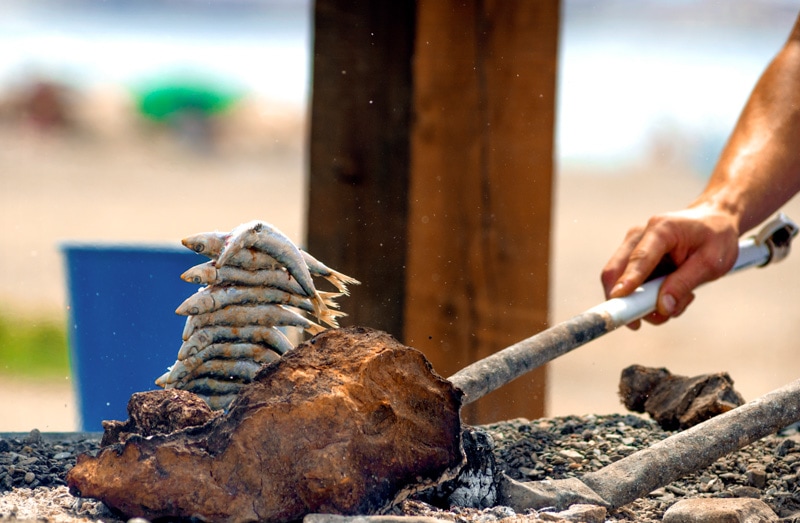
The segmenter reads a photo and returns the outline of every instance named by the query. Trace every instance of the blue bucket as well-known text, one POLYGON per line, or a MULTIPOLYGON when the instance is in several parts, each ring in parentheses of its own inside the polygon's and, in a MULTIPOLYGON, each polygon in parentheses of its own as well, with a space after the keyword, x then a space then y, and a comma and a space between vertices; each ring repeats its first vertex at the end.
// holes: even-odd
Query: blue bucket
POLYGON ((175 314, 175 309, 189 296, 198 290, 198 286, 181 281, 180 276, 187 268, 209 260, 184 248, 155 246, 78 244, 65 244, 62 248, 66 261, 70 311, 68 332, 71 371, 77 396, 81 431, 102 431, 102 420, 127 420, 127 402, 133 393, 156 389, 154 381, 175 361, 180 344, 185 318, 175 314))

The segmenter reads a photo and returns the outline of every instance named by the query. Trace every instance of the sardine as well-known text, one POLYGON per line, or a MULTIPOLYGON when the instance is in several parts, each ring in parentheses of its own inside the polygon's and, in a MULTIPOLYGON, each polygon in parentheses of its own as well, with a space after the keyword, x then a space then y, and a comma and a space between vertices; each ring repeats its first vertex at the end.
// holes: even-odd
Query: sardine
POLYGON ((268 286, 301 295, 304 291, 285 269, 248 269, 227 265, 218 269, 212 260, 192 267, 181 275, 181 279, 190 283, 201 284, 225 284, 255 286, 268 286))
MULTIPOLYGON (((264 252, 279 262, 297 282, 304 291, 304 295, 310 299, 315 309, 315 316, 321 319, 330 317, 330 311, 317 292, 304 257, 295 244, 279 230, 272 225, 262 221, 253 221, 240 225, 232 230, 223 250, 217 259, 215 265, 219 268, 223 267, 233 254, 247 248, 254 248, 259 251, 264 252)), ((335 321, 335 317, 325 322, 335 321)))
MULTIPOLYGON (((275 288, 269 287, 225 286, 214 285, 200 290, 186 299, 175 311, 178 315, 196 315, 212 312, 231 305, 262 304, 282 304, 294 307, 312 313, 316 312, 309 299, 304 297, 275 288)), ((328 307, 338 308, 332 298, 339 297, 341 293, 325 293, 319 292, 320 296, 328 307)), ((339 327, 334 318, 345 315, 341 312, 332 311, 329 318, 319 318, 323 321, 332 319, 331 327, 339 327)))
POLYGON ((232 395, 235 396, 243 386, 250 382, 233 381, 229 380, 224 380, 208 377, 202 377, 190 381, 182 385, 178 388, 203 396, 210 396, 215 397, 232 395))
POLYGON ((177 359, 181 361, 196 354, 212 344, 228 342, 240 342, 264 345, 281 355, 292 349, 293 345, 286 335, 276 328, 251 325, 249 326, 213 326, 200 329, 194 332, 179 348, 177 359))
POLYGON ((213 261, 209 261, 192 267, 179 276, 183 280, 189 283, 200 284, 211 284, 219 282, 217 271, 213 261))
POLYGON ((262 305, 233 305, 217 311, 188 317, 183 333, 182 338, 185 342, 198 329, 208 326, 216 325, 239 326, 253 326, 257 325, 266 327, 285 326, 291 326, 300 327, 312 334, 318 334, 326 329, 322 326, 281 305, 269 304, 262 305))
POLYGON ((185 359, 176 361, 170 369, 168 376, 163 382, 167 384, 183 380, 200 366, 203 362, 218 359, 234 360, 247 359, 262 364, 274 361, 280 358, 278 354, 265 345, 246 343, 220 343, 207 346, 195 354, 185 359))
POLYGON ((209 232, 199 233, 182 239, 181 244, 199 254, 202 254, 211 258, 216 258, 222 250, 227 239, 231 233, 217 232, 209 232))
MULTIPOLYGON (((230 239, 232 233, 208 232, 197 234, 183 239, 182 243, 187 247, 214 260, 218 258, 225 246, 225 242, 230 239)), ((330 268, 307 252, 299 248, 302 256, 311 275, 325 278, 341 292, 348 294, 347 285, 354 285, 361 284, 358 280, 330 268)), ((231 254, 225 265, 252 270, 268 268, 279 268, 281 264, 270 255, 251 248, 245 248, 231 254)), ((206 272, 201 275, 182 277, 185 281, 195 283, 214 283, 216 279, 212 279, 210 268, 218 268, 211 265, 203 268, 206 272), (202 279, 194 281, 197 276, 202 279)), ((223 280, 252 285, 256 285, 259 283, 249 283, 231 278, 219 277, 223 280)))
MULTIPOLYGON (((230 237, 232 233, 210 232, 196 234, 183 239, 181 241, 183 245, 199 254, 202 254, 212 259, 212 261, 217 260, 220 254, 224 249, 225 243, 230 237)), ((227 265, 248 268, 268 268, 277 269, 281 267, 279 262, 264 252, 254 249, 247 248, 239 251, 231 255, 231 259, 227 260, 227 265)))
POLYGON ((230 380, 243 380, 247 382, 251 381, 256 374, 261 369, 261 364, 253 361, 245 360, 234 360, 215 359, 202 362, 180 381, 168 382, 166 388, 183 388, 183 384, 191 380, 203 377, 215 377, 230 380))
MULTIPOLYGON (((281 263, 271 256, 264 252, 251 248, 245 248, 231 254, 230 258, 226 263, 225 267, 231 266, 249 270, 268 269, 276 270, 282 268, 281 263)), ((215 263, 219 269, 220 267, 215 259, 215 263)))

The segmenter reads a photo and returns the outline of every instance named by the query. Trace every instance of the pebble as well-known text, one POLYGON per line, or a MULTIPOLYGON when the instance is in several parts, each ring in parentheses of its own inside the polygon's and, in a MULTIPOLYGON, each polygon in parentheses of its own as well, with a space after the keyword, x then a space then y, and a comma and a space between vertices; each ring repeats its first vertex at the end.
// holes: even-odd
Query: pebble
POLYGON ((0 494, 19 487, 32 488, 65 485, 66 472, 75 464, 76 456, 82 452, 96 452, 99 444, 99 438, 74 441, 49 441, 39 430, 35 429, 17 438, 0 438, 0 494))

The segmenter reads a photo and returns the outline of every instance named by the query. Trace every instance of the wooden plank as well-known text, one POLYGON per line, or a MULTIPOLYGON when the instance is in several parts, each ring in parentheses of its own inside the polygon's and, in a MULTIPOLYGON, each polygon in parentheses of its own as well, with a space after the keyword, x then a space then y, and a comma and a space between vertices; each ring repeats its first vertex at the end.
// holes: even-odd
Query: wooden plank
MULTIPOLYGON (((405 342, 424 351, 440 374, 447 376, 474 361, 537 332, 547 326, 556 69, 559 7, 558 0, 523 0, 493 1, 419 0, 414 73, 415 126, 412 133, 412 145, 405 334, 405 342)), ((471 424, 523 416, 536 418, 544 414, 546 369, 541 369, 465 408, 464 417, 471 424)))
POLYGON ((354 0, 318 0, 315 5, 314 19, 315 29, 310 131, 307 244, 310 252, 330 266, 362 281, 362 285, 353 287, 351 297, 340 299, 341 306, 350 316, 342 320, 342 325, 363 325, 385 330, 398 338, 402 336, 405 271, 411 101, 411 61, 414 41, 415 3, 409 0, 397 1, 361 2, 354 0))

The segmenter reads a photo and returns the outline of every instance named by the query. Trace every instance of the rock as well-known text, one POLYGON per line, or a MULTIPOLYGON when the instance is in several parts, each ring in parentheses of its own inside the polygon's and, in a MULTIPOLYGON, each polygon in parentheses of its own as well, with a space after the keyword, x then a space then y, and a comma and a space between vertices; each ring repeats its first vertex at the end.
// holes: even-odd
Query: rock
POLYGON ((775 449, 774 454, 777 457, 783 457, 790 453, 797 446, 794 440, 790 439, 786 439, 775 449))
POLYGON ((766 484, 767 474, 765 469, 761 466, 752 466, 747 469, 746 474, 747 485, 760 489, 762 489, 766 484))
POLYGON ((29 433, 24 439, 23 437, 23 442, 27 444, 38 444, 42 442, 42 435, 39 430, 34 428, 29 433))
POLYGON ((645 404, 651 393, 659 383, 660 383, 672 375, 666 368, 650 368, 639 365, 632 365, 622 370, 619 388, 619 396, 624 406, 629 410, 635 412, 645 412, 645 404))
POLYGON ((662 521, 666 523, 764 523, 780 520, 770 507, 760 500, 748 498, 694 498, 680 501, 676 503, 666 511, 662 521))
POLYGON ((664 430, 686 429, 743 404, 744 400, 738 392, 733 389, 733 381, 727 373, 706 374, 690 378, 671 374, 668 370, 649 368, 633 364, 622 371, 619 389, 620 396, 626 407, 637 412, 647 412, 664 430))
POLYGON ((303 518, 303 523, 449 523, 449 520, 430 517, 418 516, 393 516, 389 515, 369 516, 346 516, 330 514, 309 514, 303 518))
POLYGON ((190 427, 165 435, 131 436, 124 442, 102 448, 95 458, 82 454, 66 478, 72 494, 97 499, 128 517, 160 518, 188 518, 215 521, 295 521, 310 513, 373 514, 413 491, 453 477, 463 462, 459 413, 461 393, 434 372, 421 352, 404 346, 386 333, 358 327, 325 331, 287 353, 279 360, 263 367, 252 383, 243 388, 226 413, 199 427, 190 427))
POLYGON ((539 519, 543 521, 566 522, 593 523, 602 523, 606 521, 607 511, 605 507, 587 504, 574 504, 566 510, 555 513, 551 513, 545 512, 538 514, 539 519))
POLYGON ((519 513, 532 509, 554 508, 563 511, 576 504, 604 506, 608 503, 578 478, 570 477, 557 480, 551 480, 520 482, 503 475, 498 488, 499 497, 498 501, 519 513))
POLYGON ((189 427, 203 425, 221 413, 212 411, 206 402, 194 394, 178 389, 160 390, 134 393, 129 400, 127 407, 129 418, 126 422, 114 421, 103 421, 104 434, 100 444, 102 448, 115 443, 122 443, 132 435, 139 435, 145 437, 157 434, 168 434, 189 427))

